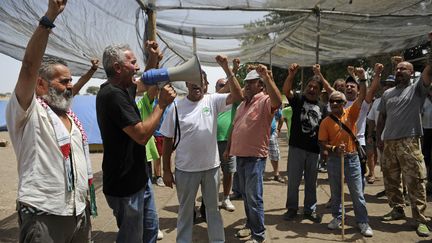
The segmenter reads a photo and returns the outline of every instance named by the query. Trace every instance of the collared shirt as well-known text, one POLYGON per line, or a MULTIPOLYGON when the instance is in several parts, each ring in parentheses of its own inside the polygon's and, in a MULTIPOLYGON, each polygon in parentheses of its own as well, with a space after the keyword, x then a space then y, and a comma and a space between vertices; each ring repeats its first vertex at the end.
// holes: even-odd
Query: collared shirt
MULTIPOLYGON (((338 146, 341 144, 346 144, 345 150, 348 154, 356 151, 356 146, 355 141, 351 138, 350 134, 346 131, 337 123, 329 116, 325 117, 320 125, 318 137, 319 141, 327 141, 330 145, 334 146, 338 146)), ((351 130, 354 135, 357 131, 356 127, 356 123, 360 112, 361 107, 358 103, 354 103, 353 105, 344 110, 343 116, 338 119, 343 123, 351 130)))
POLYGON ((237 110, 234 122, 231 141, 231 147, 230 151, 231 155, 245 157, 267 157, 269 144, 271 123, 273 118, 273 113, 272 111, 270 97, 261 92, 261 93, 256 94, 248 104, 244 100, 240 105, 237 110))
POLYGON ((8 129, 18 162, 18 174, 19 178, 18 193, 18 201, 23 204, 31 206, 41 211, 56 215, 65 216, 79 215, 84 212, 86 205, 86 201, 88 186, 88 179, 87 168, 81 133, 74 123, 70 118, 72 126, 70 133, 71 141, 71 156, 74 179, 74 189, 70 192, 67 190, 63 157, 56 139, 55 132, 46 110, 37 102, 34 96, 30 105, 26 111, 22 109, 14 92, 7 106, 6 117, 8 129))

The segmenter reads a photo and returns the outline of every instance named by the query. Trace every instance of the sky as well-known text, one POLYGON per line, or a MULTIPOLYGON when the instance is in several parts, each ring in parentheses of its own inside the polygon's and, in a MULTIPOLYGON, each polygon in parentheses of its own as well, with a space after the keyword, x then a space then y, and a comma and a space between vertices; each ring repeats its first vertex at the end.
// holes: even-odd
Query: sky
MULTIPOLYGON (((12 92, 16 83, 21 65, 21 62, 15 59, 0 53, 1 80, 0 81, 0 93, 12 92)), ((221 67, 210 67, 204 66, 203 69, 207 74, 209 83, 208 93, 215 93, 215 84, 218 79, 226 76, 221 67)), ((80 94, 85 94, 87 87, 92 86, 98 86, 104 82, 104 80, 98 79, 91 79, 81 90, 80 94)), ((73 82, 75 82, 80 78, 73 76, 73 82)))

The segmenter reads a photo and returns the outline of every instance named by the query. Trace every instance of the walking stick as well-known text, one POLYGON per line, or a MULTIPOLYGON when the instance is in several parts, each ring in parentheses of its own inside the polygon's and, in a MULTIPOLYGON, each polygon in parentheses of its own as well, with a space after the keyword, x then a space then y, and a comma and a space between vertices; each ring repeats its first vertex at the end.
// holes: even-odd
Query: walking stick
POLYGON ((344 242, 345 226, 345 215, 344 198, 344 153, 341 153, 341 195, 342 213, 341 227, 342 229, 342 239, 344 242))

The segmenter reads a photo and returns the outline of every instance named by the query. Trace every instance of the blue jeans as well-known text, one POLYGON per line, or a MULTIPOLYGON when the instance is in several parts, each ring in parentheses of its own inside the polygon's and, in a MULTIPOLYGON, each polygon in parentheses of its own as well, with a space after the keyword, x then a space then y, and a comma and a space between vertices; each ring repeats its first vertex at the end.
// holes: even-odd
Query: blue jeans
MULTIPOLYGON (((366 207, 366 203, 363 192, 362 187, 362 180, 360 162, 357 154, 352 155, 345 155, 344 160, 344 172, 345 180, 348 186, 350 195, 352 200, 356 221, 358 223, 364 223, 368 222, 368 213, 366 207)), ((341 218, 341 171, 341 161, 340 157, 329 156, 327 166, 330 187, 331 193, 331 206, 332 216, 335 218, 341 218)))
POLYGON ((128 197, 116 197, 105 195, 108 204, 113 211, 114 216, 116 217, 117 225, 119 229, 117 236, 116 242, 121 243, 128 243, 157 242, 158 227, 159 223, 153 192, 150 177, 147 185, 142 189, 136 193, 128 197))
POLYGON ((298 211, 299 197, 299 187, 304 174, 305 185, 304 194, 304 213, 311 213, 316 210, 317 202, 317 198, 316 193, 318 166, 319 158, 319 154, 310 152, 293 146, 289 146, 288 163, 287 167, 288 175, 288 184, 287 195, 286 208, 298 211))
POLYGON ((208 232, 209 242, 214 243, 218 242, 220 243, 225 242, 225 238, 223 222, 219 209, 218 202, 218 193, 220 177, 219 167, 208 170, 193 172, 188 172, 175 169, 175 177, 179 207, 177 222, 177 232, 176 243, 189 243, 193 242, 192 236, 194 204, 199 186, 201 185, 202 196, 205 203, 205 207, 208 227, 208 232))
POLYGON ((264 214, 263 195, 263 175, 265 167, 266 158, 250 157, 237 157, 237 171, 239 179, 239 189, 244 201, 244 205, 246 217, 246 227, 250 228, 252 234, 252 238, 262 242, 265 238, 264 214))

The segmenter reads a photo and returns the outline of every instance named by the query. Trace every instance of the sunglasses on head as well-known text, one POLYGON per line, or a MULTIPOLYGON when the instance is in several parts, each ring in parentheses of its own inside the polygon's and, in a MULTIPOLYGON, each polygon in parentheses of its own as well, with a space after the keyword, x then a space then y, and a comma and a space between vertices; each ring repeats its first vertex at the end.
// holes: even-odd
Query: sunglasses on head
POLYGON ((330 99, 329 102, 331 103, 335 103, 340 104, 344 102, 344 100, 340 99, 330 99))

